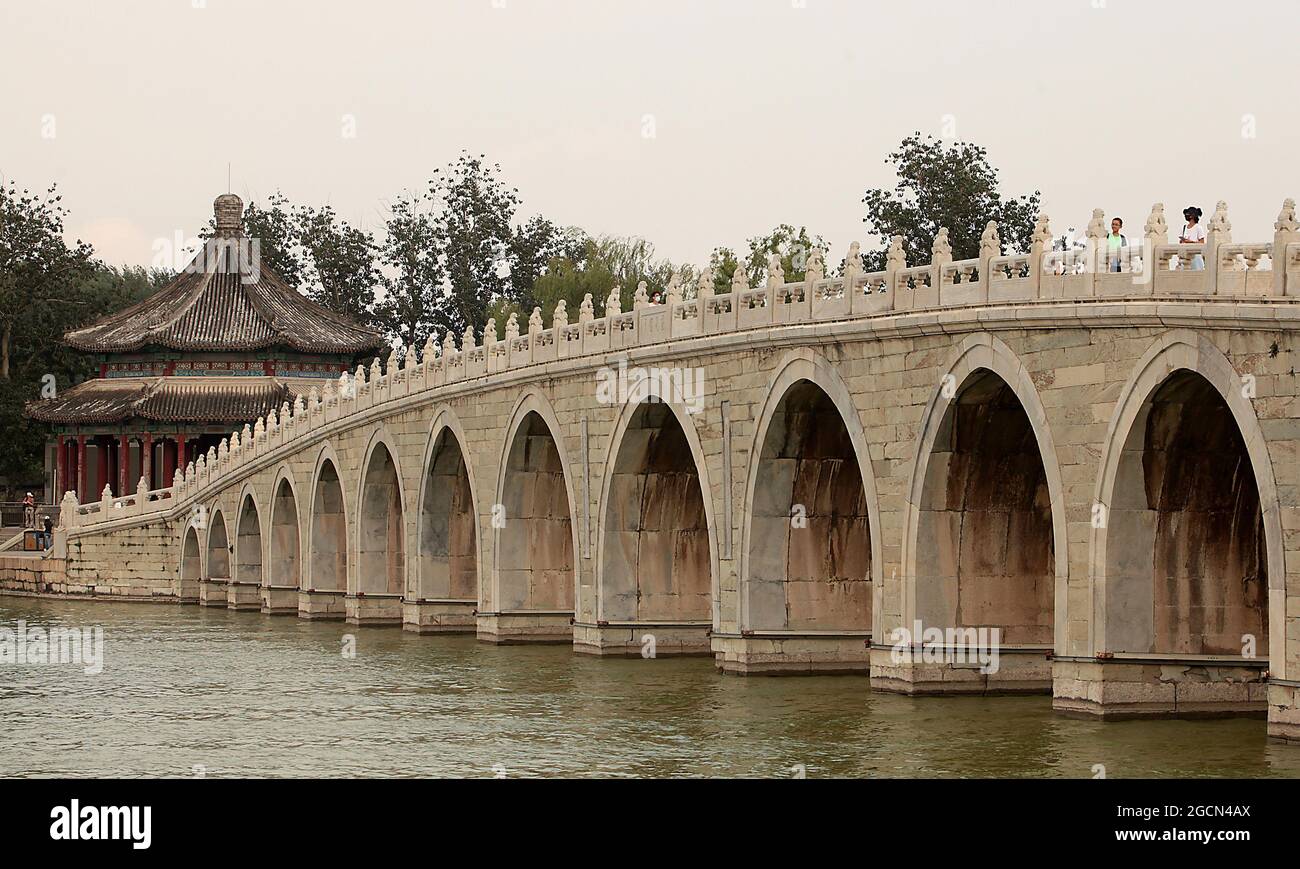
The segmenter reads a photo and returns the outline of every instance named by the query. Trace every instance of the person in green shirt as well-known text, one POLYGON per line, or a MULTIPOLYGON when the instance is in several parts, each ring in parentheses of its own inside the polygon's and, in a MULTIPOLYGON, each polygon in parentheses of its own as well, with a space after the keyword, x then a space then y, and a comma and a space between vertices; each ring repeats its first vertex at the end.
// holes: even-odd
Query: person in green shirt
POLYGON ((1121 272, 1122 249, 1128 246, 1127 238, 1122 234, 1123 220, 1117 217, 1112 220, 1110 233, 1107 237, 1109 263, 1111 272, 1121 272))

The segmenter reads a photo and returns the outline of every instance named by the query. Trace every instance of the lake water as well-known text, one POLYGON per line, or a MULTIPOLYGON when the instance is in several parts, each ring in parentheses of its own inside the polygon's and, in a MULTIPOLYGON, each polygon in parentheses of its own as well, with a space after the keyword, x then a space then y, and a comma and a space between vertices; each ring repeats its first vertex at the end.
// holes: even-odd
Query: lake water
POLYGON ((911 698, 872 693, 863 677, 742 678, 717 674, 710 659, 602 660, 575 655, 565 647, 492 647, 468 637, 420 637, 392 628, 365 628, 192 607, 99 603, 0 597, 0 625, 103 627, 106 653, 102 672, 88 676, 79 665, 0 664, 0 776, 452 776, 456 777, 609 776, 898 777, 1091 777, 1100 763, 1108 776, 1300 776, 1300 747, 1269 743, 1263 720, 1177 721, 1103 723, 1068 719, 1052 714, 1049 697, 911 698), (356 657, 343 656, 343 637, 355 636, 356 657))

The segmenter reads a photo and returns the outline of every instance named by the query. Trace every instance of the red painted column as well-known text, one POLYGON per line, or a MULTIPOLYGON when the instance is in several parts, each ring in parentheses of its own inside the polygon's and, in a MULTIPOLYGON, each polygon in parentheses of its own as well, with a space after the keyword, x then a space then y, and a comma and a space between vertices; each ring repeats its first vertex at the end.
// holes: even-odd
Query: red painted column
POLYGON ((85 497, 87 484, 86 467, 86 435, 77 435, 77 495, 79 503, 86 503, 85 497))
POLYGON ((109 482, 109 447, 104 436, 97 436, 96 440, 98 473, 97 471, 97 483, 100 491, 92 493, 97 496, 101 495, 103 486, 109 482))
POLYGON ((57 505, 66 491, 67 479, 67 451, 64 436, 60 434, 57 438, 56 457, 56 491, 53 499, 57 505))
POLYGON ((177 437, 177 466, 184 472, 187 467, 187 434, 180 432, 177 437))
POLYGON ((178 446, 178 439, 174 437, 163 440, 163 476, 160 488, 167 488, 172 486, 176 467, 176 461, 178 446))
POLYGON ((152 472, 152 457, 153 449, 152 434, 146 431, 143 437, 141 474, 146 481, 147 490, 154 490, 152 472))
POLYGON ((129 459, 130 441, 126 432, 122 431, 119 437, 118 452, 118 478, 116 494, 120 497, 127 494, 127 483, 129 472, 129 459))

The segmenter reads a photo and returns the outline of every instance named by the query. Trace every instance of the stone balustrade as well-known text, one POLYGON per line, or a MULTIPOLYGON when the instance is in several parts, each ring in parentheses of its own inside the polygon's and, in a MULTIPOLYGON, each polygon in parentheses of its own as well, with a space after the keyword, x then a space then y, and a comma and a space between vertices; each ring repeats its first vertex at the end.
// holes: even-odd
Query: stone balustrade
POLYGON ((512 314, 503 340, 490 320, 481 346, 468 328, 458 349, 451 333, 439 345, 430 337, 419 359, 412 349, 402 358, 393 350, 382 367, 378 358, 316 391, 245 427, 176 474, 171 488, 149 491, 143 478, 135 494, 78 505, 71 491, 62 498, 61 528, 77 529, 176 509, 180 501, 239 474, 241 468, 261 456, 336 420, 411 394, 519 368, 679 340, 785 326, 986 305, 1029 304, 1041 301, 1116 299, 1170 299, 1228 303, 1248 301, 1292 302, 1300 298, 1300 228, 1294 200, 1287 199, 1276 221, 1273 242, 1233 243, 1225 204, 1220 202, 1208 226, 1205 244, 1170 244, 1162 204, 1153 206, 1142 244, 1122 249, 1114 272, 1104 233, 1101 209, 1094 212, 1083 247, 1050 251, 1051 232, 1047 216, 1039 216, 1030 253, 1003 255, 996 223, 986 227, 978 258, 953 262, 946 228, 936 237, 930 265, 908 266, 899 237, 891 243, 885 271, 861 273, 856 242, 851 248, 845 276, 824 277, 822 250, 810 254, 804 281, 785 281, 775 257, 767 287, 745 287, 742 273, 727 294, 714 293, 711 269, 703 271, 694 298, 681 299, 680 278, 674 275, 665 304, 651 305, 640 296, 632 311, 621 312, 615 292, 607 299, 606 316, 595 318, 589 295, 573 325, 562 302, 550 329, 541 328, 540 312, 535 311, 525 335, 512 314))

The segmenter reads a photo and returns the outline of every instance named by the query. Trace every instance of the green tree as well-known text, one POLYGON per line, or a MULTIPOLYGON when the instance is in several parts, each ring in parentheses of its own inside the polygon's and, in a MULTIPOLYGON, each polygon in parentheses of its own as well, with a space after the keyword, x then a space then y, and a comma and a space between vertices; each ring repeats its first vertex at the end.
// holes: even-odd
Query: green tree
MULTIPOLYGON (((607 299, 614 286, 619 288, 621 311, 631 310, 637 286, 644 280, 649 295, 665 292, 675 268, 671 261, 656 257, 654 245, 642 238, 604 236, 594 239, 587 239, 580 250, 551 260, 544 275, 539 277, 533 288, 535 303, 543 309, 543 320, 549 327, 557 302, 564 299, 571 321, 576 321, 582 301, 589 292, 592 296, 595 316, 603 316, 607 299)), ((683 291, 690 287, 693 273, 688 269, 682 273, 683 291)), ((501 309, 508 313, 508 306, 501 309)))
POLYGON ((589 239, 586 233, 576 227, 560 227, 540 215, 515 228, 510 245, 510 298, 502 300, 493 308, 499 312, 514 307, 530 313, 539 303, 533 294, 534 285, 550 269, 552 262, 560 260, 576 261, 582 258, 589 239))
POLYGON ((507 295, 510 288, 509 255, 513 235, 512 222, 520 201, 516 190, 507 186, 502 179, 499 164, 486 165, 481 154, 477 158, 463 152, 454 162, 430 182, 427 197, 434 205, 445 286, 440 302, 435 309, 435 327, 460 334, 468 323, 480 332, 487 321, 489 305, 507 295))
POLYGON ((448 299, 442 255, 442 236, 437 216, 432 213, 428 196, 402 195, 393 203, 387 220, 385 239, 378 256, 385 271, 382 280, 385 295, 375 308, 374 322, 404 348, 422 348, 430 335, 463 330, 463 322, 452 316, 453 311, 444 305, 448 299))
POLYGON ((909 264, 929 263, 932 244, 940 226, 947 226, 955 260, 972 259, 979 256, 980 240, 988 221, 997 221, 1004 247, 1020 254, 1030 249, 1034 223, 1040 207, 1040 192, 1010 199, 1000 191, 999 172, 989 163, 986 148, 960 141, 949 146, 931 136, 924 137, 918 132, 904 139, 897 150, 889 155, 885 162, 894 167, 898 181, 893 189, 875 188, 867 190, 862 202, 866 205, 867 215, 863 222, 882 240, 882 249, 864 256, 864 265, 870 270, 882 269, 891 236, 902 235, 909 264))
POLYGON ((170 271, 135 268, 112 268, 94 260, 92 246, 79 240, 70 246, 63 239, 66 212, 54 187, 41 196, 10 186, 0 190, 0 317, 3 321, 4 348, 0 356, 0 436, 7 448, 0 452, 0 476, 11 484, 37 484, 43 474, 43 447, 49 431, 42 425, 34 425, 24 414, 25 404, 65 389, 97 373, 96 360, 63 344, 64 333, 138 302, 175 277, 170 271))
MULTIPOLYGON (((268 196, 266 206, 259 206, 256 201, 250 201, 243 212, 243 227, 246 237, 258 240, 260 260, 291 287, 301 290, 303 285, 304 262, 300 250, 300 230, 291 205, 282 193, 277 191, 268 196)), ((210 222, 206 235, 210 235, 215 226, 210 222)))
POLYGON ((79 240, 70 247, 63 238, 66 211, 56 185, 51 185, 43 195, 19 189, 12 183, 0 187, 0 380, 11 379, 15 347, 19 334, 52 308, 75 309, 83 303, 77 286, 93 272, 92 246, 79 240))
POLYGON ((301 278, 309 296, 327 308, 363 323, 373 323, 375 318, 375 288, 381 282, 376 263, 379 248, 372 234, 355 227, 338 217, 330 205, 318 208, 300 206, 294 210, 292 225, 302 265, 301 278))
POLYGON ((730 292, 733 275, 739 264, 743 262, 750 286, 760 286, 767 282, 769 261, 772 253, 780 256, 785 282, 803 281, 808 256, 814 247, 828 248, 827 242, 819 235, 811 235, 803 225, 797 229, 791 224, 780 224, 767 234, 751 237, 747 243, 747 252, 742 255, 730 247, 716 247, 710 257, 710 265, 714 269, 715 291, 721 293, 730 292))

